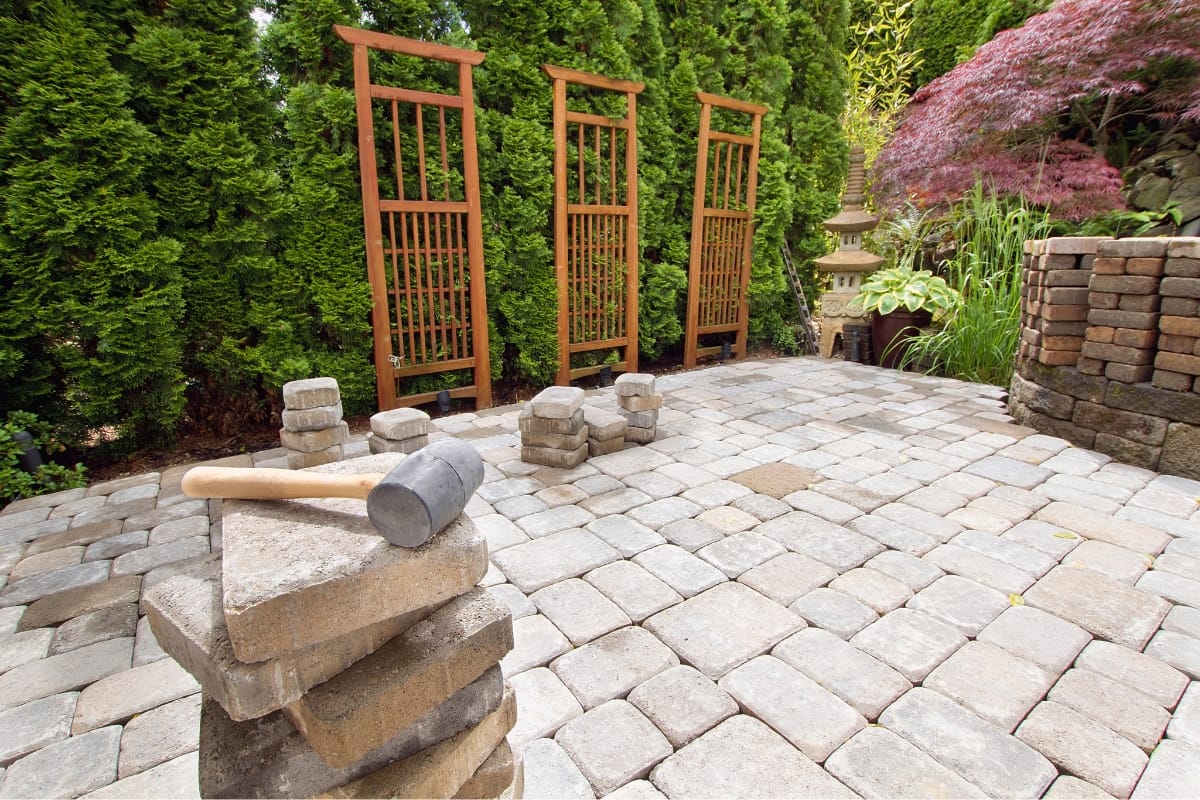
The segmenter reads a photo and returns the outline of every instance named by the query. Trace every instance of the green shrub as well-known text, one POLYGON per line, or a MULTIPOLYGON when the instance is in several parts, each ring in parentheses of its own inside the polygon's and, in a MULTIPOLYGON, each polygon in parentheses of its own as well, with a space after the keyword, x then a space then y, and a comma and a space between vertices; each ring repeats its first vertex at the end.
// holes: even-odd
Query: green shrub
POLYGON ((44 463, 32 474, 20 468, 19 459, 25 453, 24 445, 16 440, 16 435, 23 431, 32 436, 32 445, 48 456, 64 450, 51 426, 40 420, 34 413, 12 410, 0 424, 0 503, 86 485, 85 467, 78 463, 70 468, 51 462, 44 463))

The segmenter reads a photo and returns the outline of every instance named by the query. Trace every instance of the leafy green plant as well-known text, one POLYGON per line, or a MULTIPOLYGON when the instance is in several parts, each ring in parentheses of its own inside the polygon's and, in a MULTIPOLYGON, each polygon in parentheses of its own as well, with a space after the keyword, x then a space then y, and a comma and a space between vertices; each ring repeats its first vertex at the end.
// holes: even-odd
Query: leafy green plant
POLYGON ((0 503, 8 501, 86 485, 85 466, 77 463, 72 469, 52 462, 44 464, 32 473, 24 471, 18 462, 24 451, 24 446, 15 437, 22 431, 29 433, 35 446, 47 454, 61 452, 64 448, 58 441, 52 426, 42 421, 33 413, 13 410, 0 425, 0 503))
POLYGON ((1159 209, 1143 210, 1122 209, 1102 214, 1087 220, 1075 229, 1071 230, 1067 235, 1089 236, 1099 236, 1106 235, 1118 238, 1143 235, 1157 227, 1170 227, 1172 236, 1183 222, 1181 207, 1175 202, 1171 202, 1159 209))
POLYGON ((959 293, 948 285, 945 279, 935 275, 929 270, 914 270, 910 265, 902 265, 878 270, 865 280, 853 302, 860 305, 865 312, 888 314, 903 308, 910 312, 925 311, 935 314, 948 312, 954 309, 961 300, 959 293))

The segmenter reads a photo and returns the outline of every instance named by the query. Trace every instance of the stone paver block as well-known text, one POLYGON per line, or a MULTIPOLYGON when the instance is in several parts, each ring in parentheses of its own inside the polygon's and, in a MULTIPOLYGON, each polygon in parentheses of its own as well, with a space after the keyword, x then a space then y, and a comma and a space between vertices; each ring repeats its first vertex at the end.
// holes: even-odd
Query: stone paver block
POLYGON ((540 538, 556 532, 572 528, 581 527, 595 520, 593 514, 584 509, 577 506, 561 506, 525 516, 517 521, 517 525, 532 538, 540 538))
POLYGON ((885 549, 883 545, 872 538, 855 533, 818 517, 802 512, 792 512, 767 522, 755 528, 755 532, 765 535, 777 541, 789 550, 816 558, 840 572, 859 566, 885 549))
POLYGON ((761 521, 766 521, 790 512, 791 508, 788 504, 763 494, 748 494, 734 501, 733 506, 754 516, 761 521))
POLYGON ((200 796, 196 778, 198 770, 198 754, 194 751, 175 758, 143 772, 133 775, 83 796, 89 800, 157 800, 163 797, 199 800, 200 796))
POLYGON ((130 516, 125 519, 122 529, 125 533, 136 530, 148 530, 164 523, 190 516, 205 515, 210 512, 210 501, 206 499, 189 499, 177 503, 165 506, 161 505, 152 510, 130 516))
POLYGON ((723 534, 729 535, 750 529, 760 524, 760 520, 753 515, 732 506, 723 506, 709 509, 697 515, 696 519, 711 525, 723 534))
POLYGON ((503 739, 466 783, 462 785, 454 796, 455 800, 484 797, 523 797, 523 766, 520 758, 515 755, 506 739, 503 739))
POLYGON ((647 780, 632 781, 614 792, 605 796, 614 800, 666 800, 665 796, 660 792, 647 780))
POLYGON ((642 567, 667 584, 684 597, 691 597, 727 580, 727 576, 715 567, 694 555, 675 545, 665 544, 639 553, 633 559, 634 563, 642 567))
POLYGON ((1167 740, 1162 742, 1154 752, 1132 795, 1135 800, 1149 800, 1153 798, 1178 798, 1182 800, 1195 796, 1196 786, 1200 785, 1200 747, 1185 743, 1167 740))
MULTIPOLYGON (((649 495, 636 489, 621 488, 610 492, 589 497, 579 503, 580 507, 600 517, 607 515, 621 515, 635 507, 653 501, 649 495)), ((577 491, 583 492, 572 486, 577 491)))
POLYGON ((371 430, 376 436, 386 440, 401 441, 427 435, 430 419, 428 414, 418 409, 410 408, 399 408, 376 413, 370 417, 370 424, 371 430))
POLYGON ((1200 748, 1200 682, 1192 682, 1184 694, 1175 710, 1167 729, 1167 736, 1173 739, 1178 739, 1200 748))
POLYGON ((851 798, 855 795, 759 720, 742 714, 727 720, 666 759, 651 774, 651 782, 669 797, 721 798, 736 797, 785 798, 851 798))
POLYGON ((877 613, 857 600, 829 588, 818 588, 805 594, 789 606, 790 610, 800 615, 810 624, 826 630, 843 639, 848 638, 878 619, 877 613))
POLYGON ((965 467, 966 472, 993 480, 998 483, 1027 489, 1031 489, 1045 482, 1054 474, 1051 470, 1001 455, 988 456, 965 467))
POLYGON ((191 675, 172 659, 163 659, 153 663, 107 676, 84 689, 79 698, 72 727, 72 735, 78 735, 114 722, 123 722, 137 714, 197 692, 201 687, 191 675))
POLYGON ((738 577, 738 581, 783 605, 789 605, 808 592, 825 585, 838 576, 832 568, 823 563, 807 556, 792 552, 785 552, 744 572, 738 577))
MULTIPOLYGON (((342 768, 333 768, 326 764, 280 711, 243 722, 231 721, 215 701, 206 697, 201 708, 200 742, 200 784, 205 796, 238 797, 253 796, 270 797, 313 796, 374 772, 397 760, 419 752, 480 723, 500 709, 505 699, 504 683, 498 671, 493 667, 366 756, 362 761, 342 768)), ((516 705, 509 692, 508 703, 516 705)))
POLYGON ((1071 669, 1066 672, 1050 692, 1047 699, 1068 707, 1093 719, 1132 742, 1149 753, 1162 737, 1172 715, 1145 695, 1128 686, 1086 669, 1071 669))
POLYGON ((1010 797, 1039 797, 1057 776, 1054 766, 1035 750, 1015 737, 1004 733, 951 700, 931 690, 916 687, 882 713, 880 721, 884 727, 898 734, 976 786, 989 796, 1010 797))
POLYGON ((196 693, 138 715, 126 724, 122 735, 117 777, 122 779, 141 772, 197 749, 199 745, 201 695, 196 693))
POLYGON ((679 664, 679 657, 644 628, 624 627, 557 658, 551 665, 551 669, 576 696, 585 709, 592 709, 611 699, 625 696, 630 690, 661 672, 679 664))
POLYGON ((946 542, 964 529, 961 525, 932 512, 901 502, 883 506, 872 513, 894 521, 933 538, 940 542, 946 542))
POLYGON ((1187 676, 1157 658, 1105 641, 1092 641, 1078 656, 1074 666, 1097 672, 1147 695, 1164 708, 1173 708, 1188 685, 1187 676))
POLYGON ((55 742, 10 765, 5 772, 0 787, 0 798, 37 797, 77 797, 115 781, 121 730, 121 726, 111 726, 55 742))
MULTIPOLYGON (((609 512, 612 516, 604 516, 588 524, 586 528, 616 549, 627 559, 645 550, 665 543, 666 541, 662 536, 636 521, 624 516, 619 512, 609 512)), ((643 495, 648 503, 650 497, 643 495)))
POLYGON ((923 557, 945 571, 963 577, 992 588, 1004 594, 1020 594, 1034 583, 1035 577, 1029 573, 979 552, 952 544, 938 546, 923 557))
POLYGON ((884 728, 870 727, 860 731, 826 760, 825 769, 856 792, 866 798, 911 798, 915 800, 932 797, 983 798, 988 797, 976 787, 898 735, 884 728))
POLYGON ((898 672, 827 631, 812 627, 802 630, 773 648, 772 655, 784 661, 839 697, 868 720, 874 720, 893 701, 911 688, 912 684, 898 672))
MULTIPOLYGON (((1044 574, 1056 564, 1055 559, 1037 549, 1002 538, 994 534, 976 530, 967 530, 953 538, 949 544, 968 549, 1009 565, 1036 578, 1044 574)), ((1005 522, 1002 529, 1007 530, 1009 525, 1005 522)))
POLYGON ((689 552, 693 552, 709 544, 719 541, 723 538, 722 534, 710 525, 694 518, 690 518, 675 522, 660 528, 658 532, 670 542, 689 552))
POLYGON ((68 737, 78 697, 78 692, 67 692, 42 698, 0 713, 0 767, 6 767, 16 760, 45 746, 68 737))
POLYGON ((535 668, 512 677, 510 681, 517 698, 517 723, 509 735, 509 740, 513 747, 519 749, 528 742, 544 737, 552 737, 562 725, 583 714, 582 706, 568 688, 548 668, 535 668))
POLYGON ((0 637, 0 673, 43 658, 47 655, 55 634, 55 630, 47 629, 37 629, 0 637))
POLYGON ((641 684, 629 694, 629 701, 639 708, 663 733, 675 747, 682 747, 714 726, 738 712, 738 704, 715 683, 692 667, 680 665, 666 670, 641 684))
POLYGON ((1038 704, 1017 730, 1016 736, 1033 747, 1066 772, 1081 778, 1120 798, 1129 797, 1148 761, 1147 756, 1138 747, 1092 719, 1056 702, 1048 701, 1038 704))
POLYGON ((313 747, 330 766, 341 767, 356 762, 495 665, 513 646, 512 622, 507 608, 483 589, 474 589, 451 601, 353 666, 309 691, 284 710, 313 747), (389 680, 379 681, 379 674, 389 675, 389 680))
POLYGON ((799 511, 805 512, 837 524, 844 524, 861 515, 864 510, 855 506, 829 496, 819 491, 802 490, 780 498, 799 511))
POLYGON ((536 614, 537 609, 527 596, 514 586, 507 583, 489 586, 489 592, 508 606, 514 620, 536 614))
POLYGON ((1035 608, 1027 606, 1013 606, 1006 610, 978 634, 977 639, 997 646, 1054 674, 1061 674, 1092 639, 1091 635, 1081 627, 1035 608))
POLYGON ((617 377, 614 383, 614 390, 617 397, 646 397, 655 395, 656 383, 655 376, 648 373, 625 373, 617 377))
POLYGON ((658 394, 644 396, 636 396, 630 395, 617 397, 619 405, 621 411, 638 413, 641 412, 656 411, 663 407, 663 396, 658 394))
MULTIPOLYGON (((401 440, 390 440, 371 433, 366 438, 367 451, 371 454, 380 454, 389 453, 412 454, 429 444, 429 437, 425 435, 401 440)), ((351 442, 343 446, 343 457, 351 458, 350 448, 351 442)))
POLYGON ((17 629, 23 631, 56 624, 87 613, 114 605, 138 602, 141 586, 141 576, 127 576, 68 590, 38 600, 25 609, 17 629))
POLYGON ((350 438, 348 423, 343 420, 331 426, 315 430, 293 431, 282 427, 279 432, 281 445, 289 450, 307 454, 313 454, 328 451, 332 448, 339 448, 338 453, 341 453, 340 446, 346 443, 350 438))
POLYGON ((966 642, 966 637, 953 627, 921 612, 906 607, 892 612, 866 627, 850 639, 850 643, 895 669, 916 684, 966 642))
POLYGON ((653 470, 671 464, 675 463, 673 459, 657 451, 647 448, 632 448, 626 450, 590 459, 588 463, 605 474, 617 480, 621 480, 636 473, 653 470))
POLYGON ((939 692, 966 707, 1004 731, 1011 732, 1044 695, 1054 681, 1054 677, 1037 666, 998 647, 984 642, 968 642, 925 677, 922 686, 939 692))
POLYGON ((550 447, 526 446, 521 447, 521 460, 525 462, 554 468, 569 469, 578 466, 587 460, 589 451, 586 441, 573 449, 562 449, 550 447))
POLYGON ((1025 593, 1025 603, 1077 624, 1098 637, 1139 650, 1144 647, 1170 609, 1170 604, 1158 596, 1134 588, 1086 568, 1059 566, 1052 570, 1025 593))
POLYGON ((285 407, 291 409, 303 409, 336 404, 340 399, 340 391, 336 380, 329 377, 319 377, 307 379, 289 381, 282 386, 282 394, 285 407))
POLYGON ((108 537, 89 544, 84 553, 84 561, 110 560, 129 552, 143 548, 148 544, 149 531, 131 531, 126 533, 108 537))
POLYGON ((109 640, 22 665, 0 675, 0 710, 12 708, 23 703, 86 686, 112 674, 129 668, 132 654, 133 639, 129 637, 109 640))
POLYGON ((6 587, 0 597, 0 607, 30 604, 42 598, 72 589, 107 581, 112 561, 95 561, 58 569, 51 572, 34 575, 6 587))
POLYGON ((532 594, 529 598, 547 618, 577 646, 585 643, 616 629, 630 624, 631 620, 620 608, 589 583, 579 579, 568 579, 544 588, 532 594))
POLYGON ((1094 540, 1085 540, 1063 558, 1062 563, 1066 565, 1086 567, 1128 585, 1134 585, 1152 564, 1149 557, 1102 541, 1094 540))
POLYGON ((85 550, 82 544, 48 551, 26 557, 14 566, 9 573, 9 584, 11 585, 24 578, 79 564, 82 560, 85 550))
POLYGON ((695 555, 703 559, 719 569, 730 578, 735 578, 752 568, 786 553, 786 549, 779 543, 758 533, 742 532, 727 536, 723 540, 707 546, 697 551, 695 555))
POLYGON ((618 412, 627 422, 625 436, 628 441, 637 441, 637 429, 652 431, 656 428, 658 418, 658 409, 637 410, 623 407, 618 408, 618 412))
MULTIPOLYGON (((1200 580, 1195 580, 1179 575, 1160 571, 1156 569, 1143 575, 1137 582, 1137 588, 1160 595, 1174 602, 1200 608, 1200 580)), ((1200 578, 1200 572, 1196 577, 1200 578)))
POLYGON ((623 439, 627 425, 625 418, 621 415, 615 412, 593 406, 586 406, 583 411, 589 438, 601 441, 616 439, 623 439))
POLYGON ((1200 679, 1200 640, 1172 631, 1158 631, 1145 648, 1146 654, 1157 658, 1195 679, 1200 679))
POLYGON ((931 536, 918 532, 884 517, 872 515, 864 515, 851 521, 847 526, 858 533, 868 536, 889 547, 909 555, 920 556, 934 548, 939 542, 931 536))
POLYGON ((714 679, 719 678, 738 665, 768 650, 775 644, 804 626, 804 621, 746 586, 735 583, 723 583, 650 618, 643 625, 674 650, 683 659, 714 679))
POLYGON ((303 409, 284 409, 281 413, 281 420, 284 428, 293 432, 316 431, 336 426, 342 421, 343 413, 343 407, 340 401, 334 404, 303 409))
POLYGON ((945 574, 940 568, 910 554, 893 550, 888 550, 877 555, 865 563, 866 567, 890 576, 905 585, 913 592, 918 592, 927 587, 945 574))
POLYGON ((902 605, 913 596, 907 586, 883 573, 867 568, 855 568, 839 576, 830 583, 828 587, 860 601, 879 614, 884 614, 902 605))
POLYGON ((135 574, 142 574, 171 563, 207 554, 211 550, 207 531, 205 535, 195 536, 149 547, 124 554, 112 562, 112 573, 114 577, 135 574))
POLYGON ((951 625, 968 636, 974 636, 1010 606, 1008 598, 996 590, 956 575, 946 575, 915 595, 908 603, 908 607, 925 613, 951 625))
POLYGON ((41 536, 30 542, 24 552, 26 557, 61 548, 79 545, 86 546, 92 543, 121 532, 123 524, 118 520, 108 520, 89 525, 81 526, 41 536))
POLYGON ((1155 555, 1161 553, 1172 537, 1164 532, 1129 520, 1119 519, 1071 503, 1053 502, 1036 512, 1035 519, 1045 521, 1086 538, 1102 541, 1140 553, 1155 555))
POLYGON ((597 568, 583 577, 623 610, 633 622, 639 623, 648 617, 683 600, 680 594, 639 565, 623 560, 597 568))
POLYGON ((619 560, 622 554, 591 532, 579 529, 570 529, 507 548, 493 555, 492 560, 512 583, 528 594, 561 580, 581 575, 597 567, 619 560))
POLYGON ((207 514, 186 517, 176 520, 169 521, 156 526, 149 532, 148 543, 151 546, 159 545, 194 536, 204 536, 208 534, 210 529, 210 522, 207 514))
POLYGON ((1085 781, 1069 775, 1060 775, 1042 797, 1046 800, 1112 800, 1112 796, 1106 792, 1085 781))
POLYGON ((66 622, 54 631, 54 637, 48 653, 53 655, 109 639, 135 636, 138 617, 138 606, 132 603, 113 606, 76 617, 66 622))
POLYGON ((577 387, 559 386, 551 386, 543 390, 530 401, 529 405, 534 416, 547 419, 568 419, 573 417, 583 404, 584 394, 583 390, 577 387))
POLYGON ((719 681, 719 686, 736 699, 740 706, 771 726, 809 758, 819 763, 867 723, 864 717, 836 696, 808 677, 777 658, 765 655, 755 658, 731 671, 719 681))
POLYGON ((594 800, 595 795, 587 779, 571 759, 553 739, 542 738, 530 742, 522 751, 525 773, 525 783, 524 796, 530 798, 560 798, 564 800, 594 800))
POLYGON ((555 740, 580 768, 598 794, 602 796, 630 781, 646 776, 652 767, 672 753, 672 745, 635 706, 624 700, 612 700, 563 725, 555 736, 555 740))
MULTIPOLYGON (((238 659, 249 662, 267 659, 460 595, 484 577, 488 564, 485 539, 464 514, 417 549, 394 547, 374 531, 362 501, 343 499, 312 499, 281 502, 225 500, 223 526, 223 604, 229 635, 238 659)), ((388 471, 397 459, 393 456, 370 456, 323 467, 316 471, 348 474, 370 471, 388 471)))
POLYGON ((696 516, 702 512, 702 508, 698 505, 681 497, 668 497, 638 506, 630 511, 629 515, 649 528, 657 530, 674 522, 696 516))
POLYGON ((745 497, 751 494, 751 490, 742 484, 728 480, 717 480, 705 483, 697 487, 690 488, 683 493, 683 497, 711 510, 730 505, 739 498, 745 497))
POLYGON ((533 668, 546 665, 555 658, 571 649, 570 642, 549 620, 538 614, 515 620, 513 624, 514 640, 514 648, 499 662, 506 678, 533 668))

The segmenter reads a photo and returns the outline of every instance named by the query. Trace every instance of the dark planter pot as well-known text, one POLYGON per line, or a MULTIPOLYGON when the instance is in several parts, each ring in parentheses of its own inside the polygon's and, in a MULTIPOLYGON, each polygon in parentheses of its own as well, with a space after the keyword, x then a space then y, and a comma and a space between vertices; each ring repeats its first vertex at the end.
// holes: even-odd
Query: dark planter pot
POLYGON ((902 359, 906 349, 906 341, 932 322, 932 313, 923 310, 912 312, 901 310, 883 316, 876 312, 871 313, 871 332, 872 346, 879 365, 888 368, 895 369, 902 359))

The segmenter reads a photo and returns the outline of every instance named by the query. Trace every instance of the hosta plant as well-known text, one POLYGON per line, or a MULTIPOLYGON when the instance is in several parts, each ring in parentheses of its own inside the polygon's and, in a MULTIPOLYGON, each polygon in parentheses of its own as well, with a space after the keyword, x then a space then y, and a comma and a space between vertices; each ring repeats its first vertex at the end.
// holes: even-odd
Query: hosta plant
POLYGON ((875 312, 885 315, 901 309, 911 312, 926 311, 934 315, 954 309, 961 300, 959 293, 948 285, 944 279, 934 275, 930 270, 914 270, 910 267, 902 265, 876 271, 863 282, 859 293, 854 300, 866 313, 875 312))

